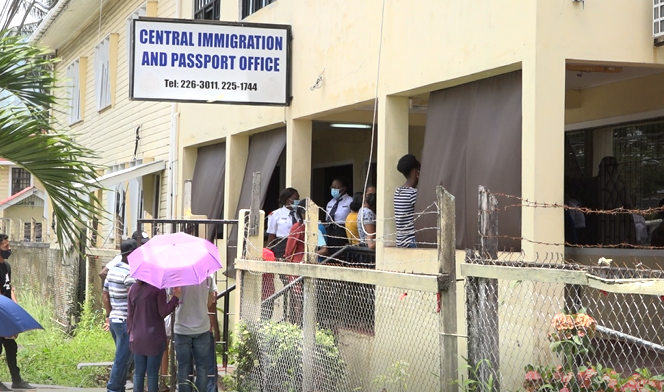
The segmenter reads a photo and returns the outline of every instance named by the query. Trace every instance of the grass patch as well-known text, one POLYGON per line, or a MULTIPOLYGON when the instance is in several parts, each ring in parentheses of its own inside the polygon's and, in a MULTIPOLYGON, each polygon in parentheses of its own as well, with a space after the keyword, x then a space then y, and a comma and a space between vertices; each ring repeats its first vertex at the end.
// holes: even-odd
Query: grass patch
MULTIPOLYGON (((19 335, 17 342, 19 346, 18 361, 22 378, 30 383, 85 388, 104 387, 108 379, 109 369, 102 367, 92 367, 77 369, 78 362, 109 362, 113 360, 115 347, 111 334, 102 330, 103 315, 92 308, 90 301, 86 301, 80 322, 72 335, 66 334, 57 323, 53 322, 54 309, 48 300, 28 290, 21 290, 18 302, 43 326, 44 330, 30 331, 19 335)), ((6 362, 6 358, 4 354, 0 358, 0 380, 9 381, 10 377, 6 362)))

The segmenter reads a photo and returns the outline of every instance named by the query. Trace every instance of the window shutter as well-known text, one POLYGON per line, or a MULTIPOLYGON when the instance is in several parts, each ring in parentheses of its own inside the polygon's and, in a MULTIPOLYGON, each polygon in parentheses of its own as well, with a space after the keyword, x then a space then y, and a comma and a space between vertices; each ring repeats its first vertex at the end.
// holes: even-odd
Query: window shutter
POLYGON ((132 50, 132 36, 131 32, 132 22, 134 19, 138 19, 139 17, 143 17, 147 15, 147 4, 143 4, 143 5, 135 10, 132 14, 127 17, 126 27, 127 31, 126 37, 127 57, 127 66, 132 69, 131 65, 133 61, 132 50))
POLYGON ((69 91, 70 105, 68 115, 69 124, 73 124, 81 120, 80 113, 80 91, 79 68, 79 60, 75 60, 67 69, 66 75, 69 83, 69 91))
POLYGON ((95 61, 94 65, 95 69, 95 93, 97 112, 111 105, 110 76, 110 34, 101 42, 95 48, 95 61))

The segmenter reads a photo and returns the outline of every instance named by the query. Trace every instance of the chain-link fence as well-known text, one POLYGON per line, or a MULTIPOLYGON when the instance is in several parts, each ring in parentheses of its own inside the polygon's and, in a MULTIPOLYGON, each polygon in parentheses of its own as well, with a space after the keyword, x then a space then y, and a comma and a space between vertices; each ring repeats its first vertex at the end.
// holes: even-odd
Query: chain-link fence
POLYGON ((237 366, 240 391, 328 391, 429 391, 440 390, 441 384, 440 370, 439 315, 436 293, 379 285, 265 273, 242 271, 240 326, 237 336, 240 340, 237 366))
POLYGON ((664 271, 639 268, 617 268, 608 261, 602 266, 585 266, 577 264, 499 261, 484 257, 475 252, 469 252, 463 270, 466 277, 466 294, 469 362, 483 390, 489 390, 488 381, 493 376, 495 390, 563 390, 628 390, 661 390, 661 379, 664 374, 664 277, 664 271), (649 382, 654 389, 645 388, 649 382))

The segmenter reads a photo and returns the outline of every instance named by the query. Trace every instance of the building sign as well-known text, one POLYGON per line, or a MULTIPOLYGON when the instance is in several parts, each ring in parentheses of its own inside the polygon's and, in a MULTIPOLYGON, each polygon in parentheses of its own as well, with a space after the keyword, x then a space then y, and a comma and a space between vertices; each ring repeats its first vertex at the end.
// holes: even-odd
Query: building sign
POLYGON ((135 100, 267 105, 288 105, 290 100, 290 26, 274 25, 148 18, 141 18, 133 21, 130 90, 130 98, 135 100))

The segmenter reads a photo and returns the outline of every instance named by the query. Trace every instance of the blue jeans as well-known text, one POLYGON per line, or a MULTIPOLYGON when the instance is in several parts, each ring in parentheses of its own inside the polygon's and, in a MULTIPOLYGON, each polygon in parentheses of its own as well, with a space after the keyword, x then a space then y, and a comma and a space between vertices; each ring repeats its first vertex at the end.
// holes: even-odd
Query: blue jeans
POLYGON ((199 392, 207 390, 207 386, 209 367, 207 364, 210 347, 210 333, 207 331, 201 334, 189 335, 175 334, 175 344, 176 356, 178 364, 177 375, 179 392, 192 392, 191 383, 189 376, 189 371, 192 367, 191 359, 193 354, 194 363, 196 364, 194 385, 199 392))
POLYGON ((126 320, 122 320, 121 322, 115 322, 111 321, 109 324, 110 330, 116 346, 115 356, 107 388, 108 392, 124 392, 127 379, 127 372, 130 364, 131 354, 129 347, 129 337, 126 326, 126 320))
POLYGON ((159 371, 165 346, 163 343, 161 349, 158 355, 150 357, 142 355, 134 354, 134 361, 135 365, 133 383, 134 381, 134 392, 144 392, 144 387, 145 375, 147 371, 148 389, 147 387, 148 392, 159 392, 159 378, 160 376, 159 371))
POLYGON ((217 388, 217 381, 218 373, 216 357, 216 342, 213 333, 209 331, 210 339, 210 347, 208 355, 208 365, 209 367, 208 376, 212 375, 214 377, 208 377, 207 388, 207 392, 216 392, 217 388))

